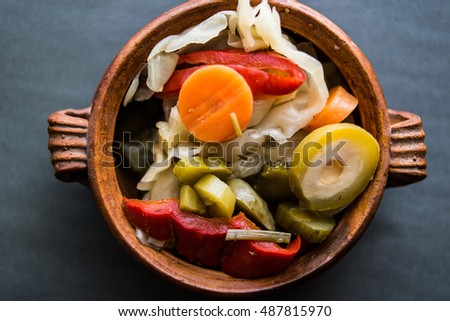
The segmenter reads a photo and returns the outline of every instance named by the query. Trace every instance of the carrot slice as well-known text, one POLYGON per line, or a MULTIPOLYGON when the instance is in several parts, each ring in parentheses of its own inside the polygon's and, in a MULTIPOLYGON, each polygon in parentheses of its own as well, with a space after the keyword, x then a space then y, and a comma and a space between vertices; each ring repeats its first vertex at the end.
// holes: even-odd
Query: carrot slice
POLYGON ((236 71, 229 67, 221 65, 210 65, 197 70, 188 77, 181 88, 178 103, 178 107, 181 119, 186 128, 198 139, 206 141, 222 142, 236 137, 236 131, 230 114, 235 114, 241 130, 246 128, 250 120, 253 109, 253 98, 251 90, 245 79, 236 71))
POLYGON ((339 123, 349 116, 356 107, 358 103, 358 99, 349 93, 341 86, 337 86, 329 90, 329 96, 327 100, 326 104, 323 110, 319 113, 314 116, 312 120, 305 128, 308 131, 312 131, 317 128, 321 127, 325 125, 339 123))

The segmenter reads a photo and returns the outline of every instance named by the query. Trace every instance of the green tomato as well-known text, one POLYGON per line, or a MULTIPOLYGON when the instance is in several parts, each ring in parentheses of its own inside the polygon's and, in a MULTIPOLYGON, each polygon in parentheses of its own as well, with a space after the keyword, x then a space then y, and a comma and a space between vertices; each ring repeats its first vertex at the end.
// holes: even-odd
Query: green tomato
POLYGON ((266 229, 274 231, 276 229, 275 222, 267 204, 262 197, 257 194, 256 192, 248 183, 241 179, 232 179, 226 182, 233 192, 236 198, 236 205, 258 224, 262 225, 266 229))
POLYGON ((351 203, 366 187, 373 177, 379 161, 379 145, 373 136, 365 130, 357 125, 345 123, 322 126, 305 137, 295 149, 289 173, 289 181, 292 191, 309 210, 316 211, 324 211, 323 213, 334 213, 351 203))
POLYGON ((320 217, 304 209, 299 208, 296 204, 286 203, 279 203, 275 216, 276 223, 285 231, 297 234, 303 239, 311 243, 319 243, 324 241, 329 235, 335 226, 336 223, 334 217, 320 217))
POLYGON ((231 173, 231 171, 220 159, 206 158, 205 159, 199 156, 192 156, 194 157, 184 158, 177 162, 173 170, 174 175, 177 177, 178 181, 182 184, 190 185, 194 185, 198 180, 207 174, 212 174, 222 179, 226 179, 231 173))
POLYGON ((183 185, 180 190, 180 203, 179 208, 182 210, 195 213, 202 215, 206 215, 206 207, 204 203, 203 203, 198 195, 193 188, 188 185, 183 185))
POLYGON ((195 191, 206 206, 208 206, 208 211, 211 216, 220 217, 231 218, 236 204, 236 198, 230 187, 216 176, 211 174, 207 174, 197 181, 193 187, 195 191))

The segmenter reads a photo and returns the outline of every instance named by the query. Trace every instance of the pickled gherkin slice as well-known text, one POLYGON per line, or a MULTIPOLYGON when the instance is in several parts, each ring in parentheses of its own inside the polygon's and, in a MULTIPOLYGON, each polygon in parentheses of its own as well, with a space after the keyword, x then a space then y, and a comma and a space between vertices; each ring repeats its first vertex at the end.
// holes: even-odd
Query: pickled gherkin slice
POLYGON ((232 179, 227 182, 236 197, 236 205, 250 217, 256 223, 260 225, 269 230, 275 230, 275 222, 266 202, 256 192, 248 183, 241 179, 232 179))
POLYGON ((344 210, 347 206, 348 205, 339 208, 327 210, 318 211, 312 210, 310 210, 310 212, 320 217, 332 217, 337 214, 344 210))
POLYGON ((174 174, 177 178, 181 184, 193 185, 201 178, 207 174, 212 174, 222 179, 226 179, 231 173, 231 169, 226 166, 223 161, 216 158, 207 158, 205 159, 199 156, 192 156, 194 157, 184 158, 177 162, 173 170, 174 174))
POLYGON ((288 203, 280 203, 276 212, 275 219, 276 223, 286 231, 300 235, 301 238, 311 243, 321 243, 327 238, 333 229, 336 223, 333 217, 319 217, 307 210, 301 209, 294 204, 288 203))
POLYGON ((181 210, 185 210, 186 211, 195 213, 200 214, 202 215, 206 213, 206 207, 197 194, 193 188, 188 185, 185 185, 181 187, 180 194, 180 204, 179 206, 181 210))
POLYGON ((339 123, 318 128, 305 137, 295 149, 289 175, 290 185, 294 193, 309 210, 325 213, 335 213, 352 202, 366 188, 373 176, 379 162, 379 145, 373 136, 365 130, 357 125, 345 123, 339 123))
POLYGON ((208 206, 208 211, 211 216, 220 217, 231 218, 232 214, 233 214, 236 202, 236 198, 233 192, 229 186, 218 178, 218 177, 211 174, 207 174, 195 183, 193 187, 203 202, 204 204, 208 206))
POLYGON ((270 162, 265 164, 260 174, 256 177, 256 181, 253 185, 257 193, 265 200, 269 202, 277 203, 290 200, 295 200, 295 196, 293 193, 289 184, 289 169, 284 162, 270 162))

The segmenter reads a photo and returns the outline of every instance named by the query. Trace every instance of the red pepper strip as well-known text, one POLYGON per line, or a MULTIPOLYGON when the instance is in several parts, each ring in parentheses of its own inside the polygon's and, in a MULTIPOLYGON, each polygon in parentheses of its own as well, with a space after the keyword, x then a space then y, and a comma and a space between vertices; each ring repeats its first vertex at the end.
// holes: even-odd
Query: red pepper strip
POLYGON ((162 92, 158 94, 159 97, 166 98, 177 95, 185 80, 195 71, 205 65, 219 64, 228 66, 236 70, 245 78, 255 97, 272 96, 285 95, 291 93, 300 87, 306 79, 306 75, 300 67, 288 59, 278 54, 271 52, 256 52, 250 53, 240 50, 207 50, 179 56, 178 66, 191 65, 196 66, 184 69, 176 70, 171 77, 166 83, 162 92))
POLYGON ((123 198, 123 206, 124 212, 129 222, 134 226, 140 229, 148 235, 160 241, 170 241, 174 239, 171 217, 173 211, 178 209, 178 202, 176 199, 172 199, 153 201, 148 201, 133 199, 123 198))
MULTIPOLYGON (((234 277, 247 278, 253 278, 269 276, 280 272, 290 263, 300 249, 301 241, 298 235, 285 249, 272 242, 250 241, 229 241, 221 261, 221 268, 223 272, 234 277)), ((254 229, 259 229, 256 225, 246 218, 242 213, 230 219, 229 228, 254 229)))
POLYGON ((178 210, 172 212, 172 224, 174 232, 176 244, 176 248, 179 254, 188 260, 202 266, 214 268, 219 266, 221 256, 225 247, 225 239, 228 228, 228 220, 224 218, 209 218, 186 212, 178 210))

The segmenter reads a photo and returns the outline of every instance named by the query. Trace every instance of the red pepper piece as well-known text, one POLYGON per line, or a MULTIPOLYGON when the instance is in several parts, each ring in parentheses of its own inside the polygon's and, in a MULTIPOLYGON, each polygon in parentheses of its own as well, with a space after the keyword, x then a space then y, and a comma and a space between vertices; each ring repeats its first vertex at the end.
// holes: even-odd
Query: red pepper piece
POLYGON ((132 225, 140 229, 148 235, 160 241, 170 241, 174 239, 171 217, 173 211, 178 210, 178 202, 176 199, 158 200, 153 200, 149 201, 134 199, 123 198, 123 206, 124 212, 127 218, 132 225))
MULTIPOLYGON (((247 278, 255 278, 269 276, 280 272, 290 263, 300 249, 301 241, 298 235, 285 249, 272 242, 252 241, 230 241, 225 250, 221 262, 221 268, 223 272, 234 277, 247 278)), ((230 228, 251 229, 259 229, 255 224, 246 218, 244 214, 239 214, 231 219, 229 223, 230 228)))
POLYGON ((193 65, 192 67, 176 70, 171 77, 166 83, 162 92, 157 94, 160 98, 165 98, 177 96, 184 82, 194 71, 207 65, 219 64, 227 66, 234 69, 244 77, 252 90, 253 96, 258 97, 283 95, 291 93, 300 87, 306 79, 306 75, 300 67, 288 59, 278 54, 271 52, 254 52, 250 53, 240 50, 209 50, 186 54, 179 57, 178 66, 193 65))
POLYGON ((179 254, 189 260, 202 266, 214 268, 219 266, 220 260, 225 244, 225 239, 228 228, 228 220, 224 218, 208 218, 176 209, 178 210, 172 212, 172 224, 174 232, 176 244, 176 248, 179 254))

